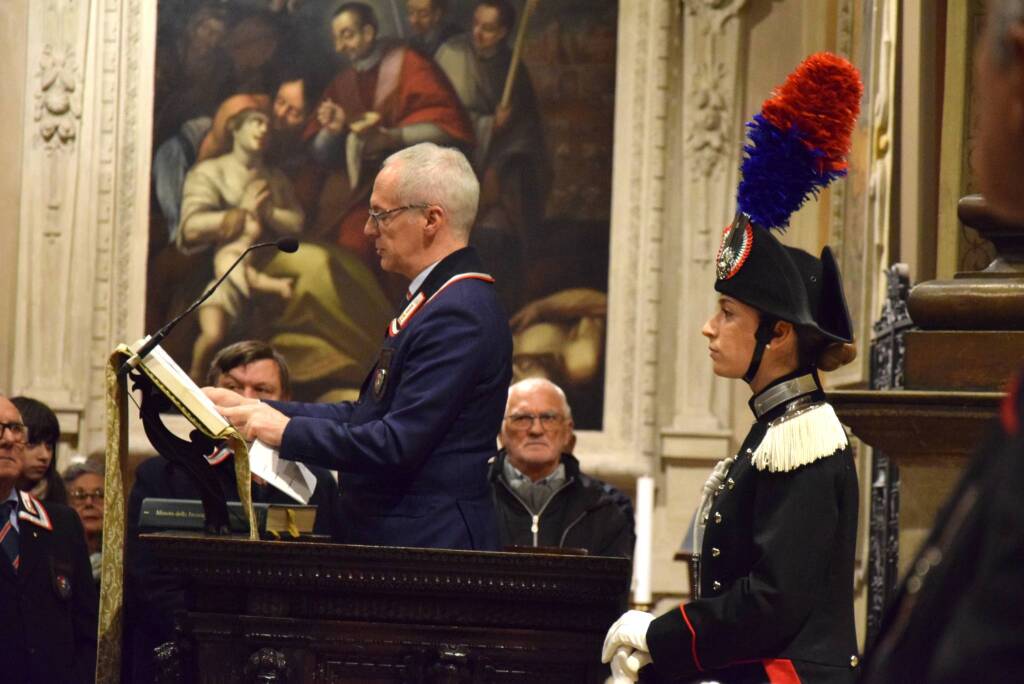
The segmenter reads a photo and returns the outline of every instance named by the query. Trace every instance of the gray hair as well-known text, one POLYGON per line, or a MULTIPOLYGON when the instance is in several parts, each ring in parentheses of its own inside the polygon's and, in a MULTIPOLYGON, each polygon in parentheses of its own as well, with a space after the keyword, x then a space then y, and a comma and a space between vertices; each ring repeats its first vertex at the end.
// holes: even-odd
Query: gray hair
POLYGON ((103 477, 105 472, 104 463, 86 459, 86 461, 71 464, 65 470, 63 474, 64 483, 70 486, 73 482, 83 475, 88 474, 94 474, 103 477))
POLYGON ((463 153, 454 148, 442 147, 433 143, 425 142, 403 149, 390 155, 383 163, 382 169, 392 166, 396 168, 397 178, 397 201, 404 205, 425 204, 438 205, 444 209, 454 233, 467 241, 477 213, 480 190, 479 182, 469 162, 463 153))
POLYGON ((1002 67, 1010 66, 1013 56, 1013 49, 1009 36, 1010 28, 1014 25, 1024 22, 1024 0, 992 0, 989 5, 988 25, 987 36, 991 43, 992 53, 998 65, 1002 67))
MULTIPOLYGON (((571 408, 568 402, 565 394, 561 387, 546 378, 536 377, 532 377, 518 381, 510 386, 508 392, 508 402, 510 402, 514 391, 521 391, 525 392, 540 388, 547 388, 554 392, 559 398, 566 418, 571 420, 572 416, 571 408)), ((508 410, 508 403, 506 406, 506 414, 508 410)))

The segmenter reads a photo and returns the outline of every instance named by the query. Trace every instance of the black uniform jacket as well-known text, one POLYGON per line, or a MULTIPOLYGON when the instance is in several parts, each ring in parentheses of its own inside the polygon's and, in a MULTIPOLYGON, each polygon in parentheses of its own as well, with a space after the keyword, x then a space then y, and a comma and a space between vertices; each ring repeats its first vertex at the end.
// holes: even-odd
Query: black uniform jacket
MULTIPOLYGON (((155 456, 141 463, 136 470, 134 483, 128 500, 125 569, 125 664, 127 678, 131 681, 152 681, 152 649, 174 637, 174 613, 184 609, 184 589, 177 578, 161 572, 154 559, 138 541, 138 521, 143 501, 147 498, 200 499, 200 493, 183 469, 161 456, 155 456)), ((309 503, 318 507, 314 528, 316 534, 333 535, 337 504, 337 483, 327 470, 310 466, 318 482, 309 503)), ((229 501, 238 501, 234 459, 230 458, 212 466, 229 501)), ((268 485, 259 486, 253 483, 253 499, 255 503, 295 503, 292 498, 268 485)))
POLYGON ((540 512, 535 523, 533 514, 529 508, 515 493, 505 480, 503 467, 507 454, 503 449, 492 464, 490 476, 498 519, 499 534, 502 546, 541 546, 585 549, 592 555, 632 557, 635 541, 633 518, 616 499, 617 490, 603 482, 582 473, 576 458, 570 454, 562 454, 561 461, 565 465, 566 481, 551 497, 540 512))
POLYGON ((18 573, 0 552, 0 654, 0 681, 23 684, 59 682, 93 682, 95 673, 98 600, 82 526, 77 513, 67 506, 55 503, 44 504, 22 491, 19 507, 19 547, 20 565, 18 573))
MULTIPOLYGON (((642 672, 642 681, 674 681, 678 678, 735 682, 850 682, 855 679, 856 641, 853 607, 853 573, 859 498, 855 466, 849 446, 783 473, 756 469, 751 460, 771 421, 788 411, 785 402, 756 421, 743 443, 710 510, 701 552, 700 597, 654 620, 646 634, 653 664, 642 672)), ((803 397, 810 401, 825 401, 815 376, 816 389, 803 397)), ((780 378, 773 386, 801 374, 780 378)))
POLYGON ((341 532, 344 543, 463 549, 494 550, 499 544, 487 473, 488 461, 496 455, 496 438, 505 408, 511 372, 511 338, 506 315, 497 299, 492 278, 484 273, 474 250, 467 247, 449 254, 436 265, 399 315, 391 322, 376 363, 363 384, 358 402, 322 403, 267 402, 291 417, 283 434, 280 456, 340 471, 340 510, 345 523, 341 532))
POLYGON ((1024 492, 1024 397, 1021 376, 1012 385, 1001 410, 1001 424, 981 447, 955 490, 937 517, 936 524, 914 562, 895 599, 873 649, 869 652, 864 671, 864 682, 892 683, 915 682, 939 684, 1024 681, 1024 506, 1021 499, 1024 492))

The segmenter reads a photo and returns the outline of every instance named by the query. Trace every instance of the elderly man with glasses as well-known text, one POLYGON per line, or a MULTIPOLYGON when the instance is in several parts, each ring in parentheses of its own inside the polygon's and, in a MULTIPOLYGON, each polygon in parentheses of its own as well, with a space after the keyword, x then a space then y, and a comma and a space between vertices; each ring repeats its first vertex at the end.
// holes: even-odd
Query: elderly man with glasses
POLYGON ((533 378, 518 382, 510 388, 505 416, 500 435, 502 449, 491 468, 491 478, 502 546, 525 547, 554 547, 583 549, 593 555, 631 557, 635 540, 632 507, 628 498, 612 486, 581 472, 579 462, 571 453, 575 442, 571 410, 560 387, 545 379, 533 378))
POLYGON ((468 242, 479 199, 479 183, 465 156, 457 150, 423 142, 389 156, 375 181, 364 233, 372 241, 382 269, 411 281, 405 299, 387 328, 378 357, 365 380, 358 401, 329 404, 265 401, 261 403, 223 389, 207 388, 207 394, 246 437, 279 449, 281 457, 340 470, 340 540, 346 543, 485 550, 498 548, 498 536, 487 476, 487 461, 494 457, 511 371, 511 335, 491 279, 468 242))
POLYGON ((66 505, 50 502, 44 504, 30 494, 16 489, 15 485, 22 472, 28 431, 17 408, 8 398, 0 395, 0 654, 0 679, 7 682, 93 682, 96 654, 97 598, 81 523, 76 513, 66 505))

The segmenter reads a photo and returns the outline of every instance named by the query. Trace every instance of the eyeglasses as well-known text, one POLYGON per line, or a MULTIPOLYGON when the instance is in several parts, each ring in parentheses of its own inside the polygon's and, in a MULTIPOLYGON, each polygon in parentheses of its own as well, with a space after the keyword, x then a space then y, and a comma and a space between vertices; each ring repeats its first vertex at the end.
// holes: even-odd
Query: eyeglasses
POLYGON ((385 219, 400 212, 411 209, 425 209, 431 205, 425 204, 413 204, 398 207, 385 211, 375 212, 371 209, 368 213, 368 222, 371 221, 374 223, 374 227, 378 230, 386 223, 385 219))
POLYGON ((24 444, 26 440, 28 432, 27 426, 23 423, 14 421, 15 422, 0 422, 0 438, 6 430, 10 432, 15 441, 20 442, 24 444))
POLYGON ((561 414, 554 412, 545 412, 540 414, 520 413, 506 416, 506 419, 513 428, 517 430, 529 430, 533 425, 535 420, 539 420, 543 429, 548 431, 556 429, 563 423, 564 419, 561 414))
POLYGON ((75 488, 68 493, 71 499, 77 502, 81 502, 91 498, 98 501, 103 501, 104 497, 104 489, 96 489, 91 491, 75 488))

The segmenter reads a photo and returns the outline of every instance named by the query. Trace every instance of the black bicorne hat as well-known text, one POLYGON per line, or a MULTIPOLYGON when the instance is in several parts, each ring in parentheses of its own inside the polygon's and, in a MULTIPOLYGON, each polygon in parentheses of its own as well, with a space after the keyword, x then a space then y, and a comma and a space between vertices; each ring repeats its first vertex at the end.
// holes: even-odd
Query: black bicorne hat
POLYGON ((830 341, 848 343, 853 342, 853 329, 837 264, 830 248, 825 246, 819 259, 801 249, 783 245, 771 231, 752 222, 746 213, 738 212, 732 224, 725 229, 716 262, 717 279, 714 289, 761 311, 769 317, 816 331, 830 341))

